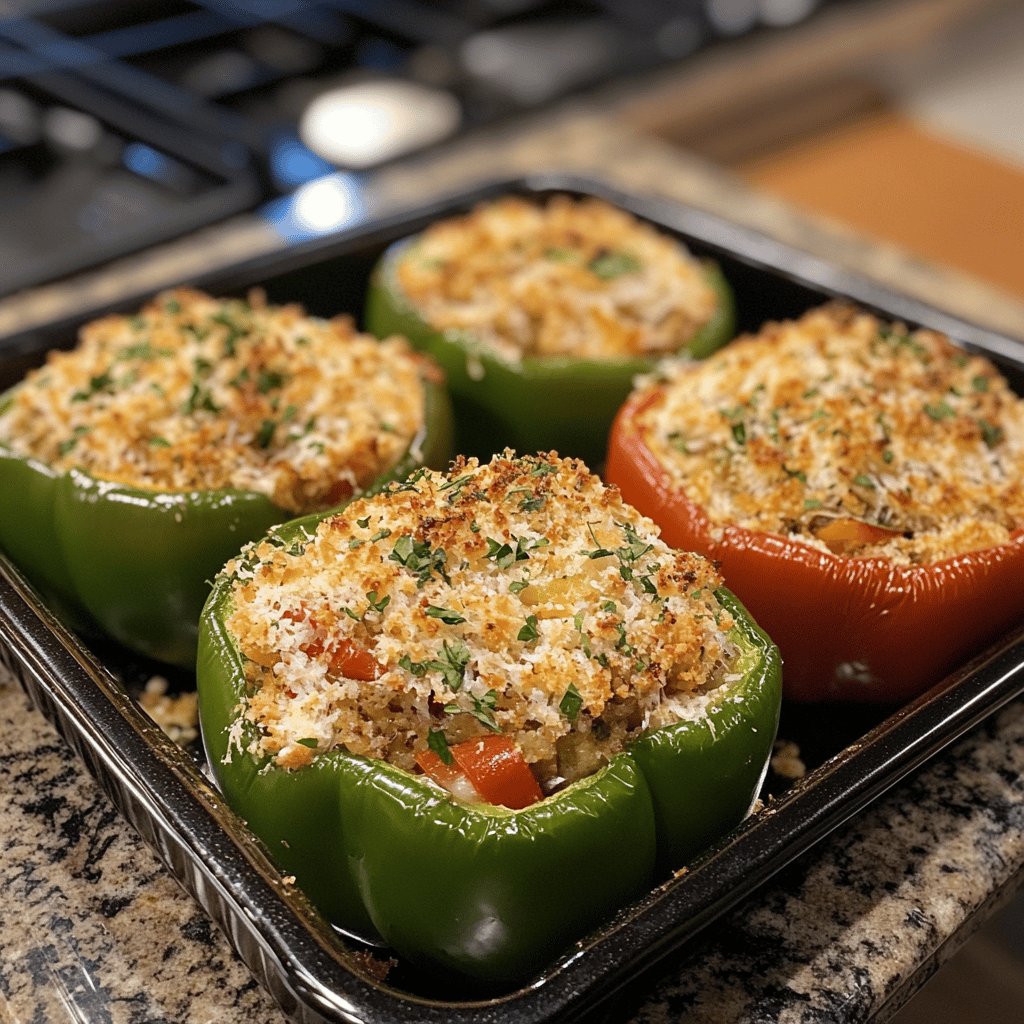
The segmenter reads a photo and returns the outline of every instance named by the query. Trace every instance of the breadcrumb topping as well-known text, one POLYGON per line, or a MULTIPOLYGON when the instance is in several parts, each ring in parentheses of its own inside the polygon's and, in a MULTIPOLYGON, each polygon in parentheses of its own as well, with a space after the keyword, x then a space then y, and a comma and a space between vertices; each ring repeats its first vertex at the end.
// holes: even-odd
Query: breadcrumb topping
POLYGON ((10 393, 10 404, 0 412, 0 442, 21 456, 33 457, 61 472, 76 467, 102 479, 153 490, 240 489, 263 493, 281 508, 297 513, 330 507, 369 483, 399 461, 424 423, 424 392, 418 375, 421 363, 401 338, 381 341, 356 333, 347 317, 328 321, 306 316, 300 305, 269 306, 255 293, 247 300, 219 300, 193 290, 181 289, 160 295, 135 316, 109 316, 84 326, 77 349, 49 354, 47 362, 10 393))
POLYGON ((510 196, 478 207, 468 215, 440 222, 428 228, 402 257, 396 273, 402 290, 425 320, 440 330, 465 333, 509 361, 525 356, 630 357, 673 352, 685 345, 712 317, 718 300, 700 265, 679 243, 624 212, 598 199, 573 200, 562 195, 540 205, 510 196))
POLYGON ((811 311, 798 320, 766 325, 759 334, 740 339, 702 363, 671 365, 637 420, 645 441, 676 482, 706 511, 714 527, 731 524, 796 538, 844 555, 882 557, 900 564, 926 564, 1006 542, 1024 525, 1024 406, 989 360, 960 350, 944 334, 883 323, 874 315, 837 303, 811 311))
MULTIPOLYGON (((239 714, 260 732, 251 753, 274 756, 282 767, 301 767, 317 753, 339 747, 413 770, 415 755, 440 735, 450 744, 493 731, 512 735, 536 774, 549 787, 594 771, 643 729, 701 715, 719 685, 741 678, 729 671, 737 649, 727 634, 734 623, 713 594, 721 579, 706 559, 667 547, 653 523, 622 502, 616 488, 604 486, 581 462, 550 455, 518 458, 508 451, 484 465, 459 458, 445 475, 424 470, 372 497, 360 499, 329 519, 305 542, 262 541, 226 568, 232 576, 229 628, 243 654, 252 693, 239 714)), ((237 722, 234 746, 244 741, 237 722)))

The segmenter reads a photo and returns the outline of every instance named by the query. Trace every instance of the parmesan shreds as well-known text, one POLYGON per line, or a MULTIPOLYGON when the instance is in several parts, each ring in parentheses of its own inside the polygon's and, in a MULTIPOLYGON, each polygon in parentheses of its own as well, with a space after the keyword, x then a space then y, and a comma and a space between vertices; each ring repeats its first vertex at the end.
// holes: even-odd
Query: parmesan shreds
POLYGON ((151 490, 240 489, 263 493, 282 509, 297 512, 329 507, 369 483, 400 460, 424 421, 424 395, 416 358, 401 339, 376 340, 356 333, 348 319, 323 320, 306 316, 300 306, 268 307, 257 294, 248 300, 218 300, 193 290, 182 289, 161 295, 135 316, 109 316, 84 327, 77 349, 54 353, 13 392, 10 406, 0 413, 0 442, 19 455, 33 457, 59 471, 77 467, 103 479, 151 490))
POLYGON ((941 334, 882 323, 874 316, 837 303, 807 313, 797 321, 768 324, 758 335, 740 339, 701 364, 666 366, 664 386, 638 416, 638 424, 646 443, 673 478, 708 515, 715 530, 729 524, 793 537, 844 555, 885 557, 899 564, 927 564, 1006 542, 1024 525, 1024 405, 988 360, 962 351, 941 334))
POLYGON ((308 543, 286 546, 263 541, 230 565, 232 609, 227 623, 244 656, 253 693, 240 713, 258 729, 251 753, 272 755, 285 767, 301 767, 317 753, 339 747, 412 769, 432 730, 454 743, 493 730, 513 736, 542 783, 554 784, 590 773, 646 728, 701 715, 727 677, 736 649, 727 634, 733 623, 712 592, 721 583, 714 567, 700 556, 675 551, 660 540, 655 525, 623 503, 616 488, 606 487, 579 462, 550 456, 517 458, 509 451, 485 465, 459 459, 446 475, 424 471, 374 497, 360 499, 321 524, 308 543))
POLYGON ((512 197, 478 207, 472 214, 432 225, 403 257, 397 270, 400 287, 426 321, 440 330, 465 333, 510 362, 524 356, 629 357, 676 351, 712 318, 717 299, 699 263, 676 242, 624 212, 596 199, 573 201, 563 195, 542 206, 512 197))

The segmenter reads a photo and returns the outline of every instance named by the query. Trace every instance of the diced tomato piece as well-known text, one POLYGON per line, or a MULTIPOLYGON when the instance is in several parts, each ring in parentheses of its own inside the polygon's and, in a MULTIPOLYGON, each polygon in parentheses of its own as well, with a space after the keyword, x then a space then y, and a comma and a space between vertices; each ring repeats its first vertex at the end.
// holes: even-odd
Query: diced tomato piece
POLYGON ((422 771, 434 781, 448 790, 453 791, 457 784, 465 778, 460 768, 455 764, 454 758, 451 764, 446 764, 442 758, 432 750, 428 749, 416 754, 416 762, 422 771))
POLYGON ((490 734, 455 745, 450 749, 456 763, 487 802, 515 809, 526 807, 542 799, 543 794, 517 744, 509 736, 490 734))
POLYGON ((488 735, 450 746, 453 762, 449 766, 431 749, 417 755, 417 764, 429 777, 455 795, 465 799, 465 787, 467 783, 482 801, 515 809, 527 807, 543 798, 543 793, 518 747, 511 738, 501 735, 488 735))
POLYGON ((362 681, 370 681, 378 678, 383 673, 383 668, 368 651, 351 641, 343 640, 333 649, 328 671, 332 676, 341 676, 362 681))
MULTIPOLYGON (((328 670, 329 674, 335 677, 341 676, 362 681, 370 681, 378 678, 383 672, 383 667, 362 647, 350 640, 342 640, 332 648, 328 670)), ((323 639, 316 637, 299 647, 309 658, 319 658, 330 645, 323 639)), ((304 605, 297 610, 285 610, 280 617, 294 621, 303 621, 308 619, 314 629, 318 626, 315 617, 308 614, 304 605)))
POLYGON ((886 528, 851 518, 846 517, 833 520, 815 530, 815 536, 826 543, 830 550, 838 554, 844 554, 861 546, 885 541, 897 532, 886 528))

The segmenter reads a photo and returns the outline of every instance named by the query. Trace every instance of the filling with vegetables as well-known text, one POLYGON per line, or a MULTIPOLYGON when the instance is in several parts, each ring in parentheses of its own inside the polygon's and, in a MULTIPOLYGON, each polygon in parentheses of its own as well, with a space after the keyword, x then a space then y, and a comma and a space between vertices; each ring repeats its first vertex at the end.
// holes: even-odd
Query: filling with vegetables
POLYGON ((717 687, 736 681, 730 617, 714 596, 721 581, 712 565, 699 556, 675 551, 661 541, 656 527, 577 461, 548 456, 517 458, 508 451, 485 465, 458 459, 446 475, 423 470, 321 522, 312 536, 287 545, 273 538, 259 542, 226 568, 232 579, 228 626, 242 654, 251 691, 232 736, 235 749, 243 742, 245 720, 258 726, 249 752, 288 768, 303 767, 318 753, 338 748, 424 772, 462 798, 522 806, 596 770, 644 730, 703 715, 717 687))
POLYGON ((718 300, 700 264, 679 243, 597 198, 574 201, 563 195, 543 206, 512 197, 481 206, 467 216, 440 222, 427 229, 403 257, 397 268, 399 285, 423 319, 439 330, 465 333, 509 361, 528 356, 568 356, 599 359, 642 356, 677 351, 712 319, 718 300))
POLYGON ((398 338, 379 341, 356 333, 347 319, 323 320, 306 316, 300 306, 268 307, 256 293, 246 300, 218 300, 196 291, 182 289, 161 295, 135 316, 108 316, 84 327, 78 348, 54 353, 0 404, 0 443, 22 457, 33 457, 59 471, 77 467, 99 478, 145 489, 175 490, 232 488, 263 493, 282 509, 297 512, 330 507, 370 483, 400 460, 424 423, 423 362, 398 338))
POLYGON ((767 324, 758 335, 738 340, 702 363, 669 364, 636 419, 646 444, 686 494, 706 511, 714 530, 729 524, 793 537, 837 554, 884 557, 900 564, 926 564, 1009 541, 1024 525, 1024 405, 989 361, 958 349, 941 333, 886 324, 849 306, 834 304, 807 313, 797 321, 767 324))

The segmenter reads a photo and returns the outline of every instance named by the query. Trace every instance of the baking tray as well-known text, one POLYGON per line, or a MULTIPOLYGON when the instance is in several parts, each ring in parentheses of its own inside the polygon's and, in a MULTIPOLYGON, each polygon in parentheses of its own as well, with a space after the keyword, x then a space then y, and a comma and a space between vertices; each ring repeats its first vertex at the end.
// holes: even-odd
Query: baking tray
MULTIPOLYGON (((662 959, 932 755, 1024 690, 1024 624, 902 709, 785 706, 779 736, 797 742, 811 771, 795 784, 770 775, 768 804, 686 871, 666 880, 514 991, 485 993, 434 978, 331 928, 282 878, 242 821, 228 808, 202 772, 201 752, 173 744, 138 707, 133 696, 151 674, 169 675, 172 688, 188 688, 192 679, 135 657, 110 644, 85 643, 53 617, 17 569, 0 556, 0 658, 79 755, 114 803, 222 929, 256 976, 292 1018, 305 1022, 531 1022, 592 1018, 602 1000, 655 970, 662 959)), ((621 194, 599 183, 558 174, 485 185, 420 209, 283 252, 215 270, 194 283, 222 295, 262 286, 272 301, 298 300, 315 313, 360 312, 368 271, 388 243, 503 192, 542 197, 554 191, 601 196, 681 238, 695 253, 718 258, 737 295, 740 329, 756 329, 765 319, 792 316, 832 296, 846 296, 892 318, 940 329, 995 360, 1019 394, 1024 392, 1024 346, 725 220, 675 204, 621 194)), ((80 323, 106 311, 133 309, 145 296, 125 295, 115 304, 83 310, 73 317, 0 340, 0 390, 17 380, 51 348, 69 346, 80 323)))

